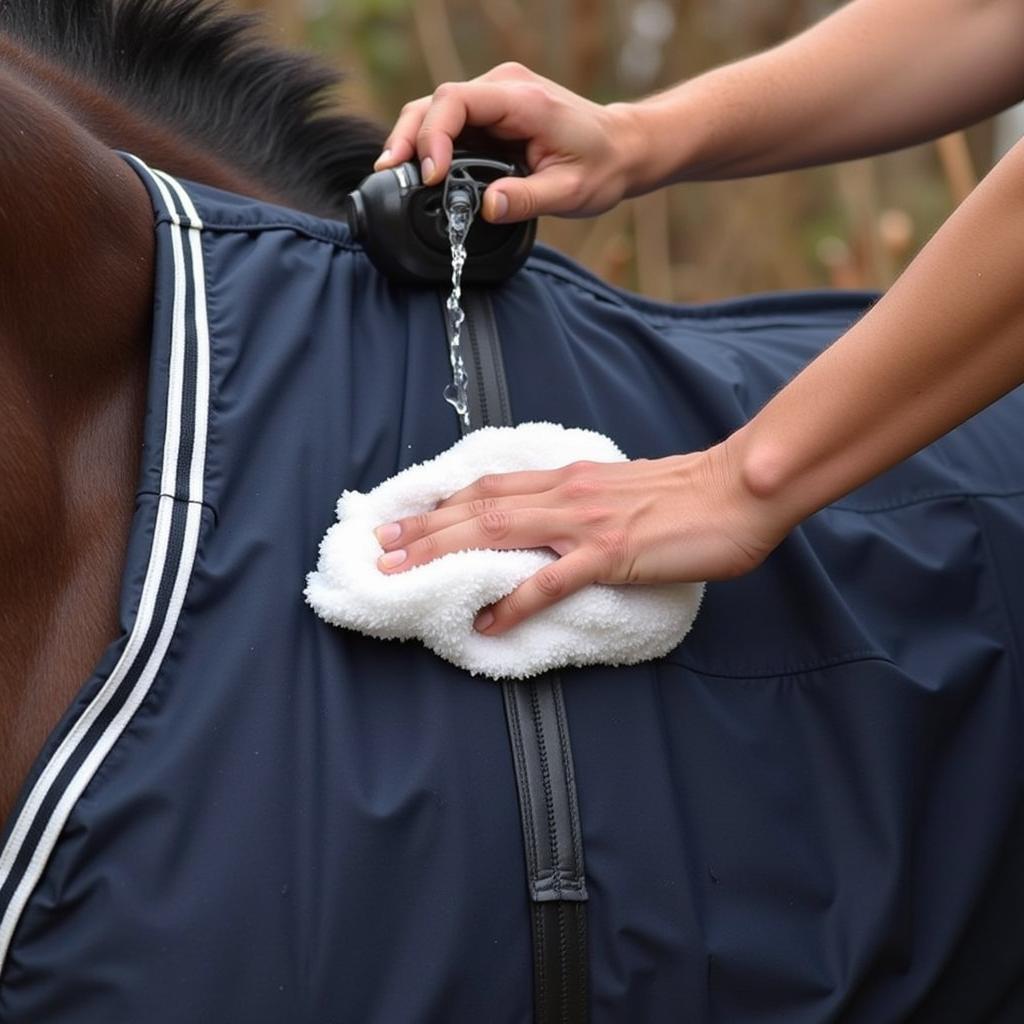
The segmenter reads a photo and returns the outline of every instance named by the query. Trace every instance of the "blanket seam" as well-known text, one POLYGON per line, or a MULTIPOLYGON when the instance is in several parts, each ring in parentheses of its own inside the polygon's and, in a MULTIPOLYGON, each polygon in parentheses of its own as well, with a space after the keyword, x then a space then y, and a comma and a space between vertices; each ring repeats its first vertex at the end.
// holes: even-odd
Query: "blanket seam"
POLYGON ((928 492, 914 497, 888 503, 861 507, 839 504, 828 505, 820 511, 835 511, 859 514, 870 514, 891 511, 939 500, 953 498, 971 500, 981 498, 1008 498, 1024 496, 1024 488, 1000 491, 940 491, 928 492))
MULTIPOLYGON (((203 219, 203 230, 249 234, 256 232, 275 231, 288 231, 350 251, 360 253, 365 251, 363 247, 357 243, 326 231, 318 232, 306 224, 284 220, 250 223, 227 223, 203 219)), ((156 223, 172 223, 171 218, 163 215, 156 218, 156 223)))
MULTIPOLYGON (((1007 614, 1010 604, 999 563, 989 541, 988 532, 972 501, 969 501, 971 514, 979 530, 995 584, 1001 599, 999 614, 1003 629, 1011 662, 1014 667, 1013 678, 1018 677, 1017 669, 1022 663, 1021 651, 1007 614)), ((1014 687, 1014 692, 1017 696, 1018 709, 1021 709, 1021 699, 1018 687, 1014 687)))
POLYGON ((899 668, 896 662, 882 653, 866 650, 864 651, 852 651, 845 654, 798 666, 781 668, 777 671, 733 672, 716 671, 699 667, 685 661, 680 657, 667 656, 662 660, 700 675, 717 678, 741 680, 782 678, 809 674, 822 669, 866 662, 882 662, 895 668, 899 668))

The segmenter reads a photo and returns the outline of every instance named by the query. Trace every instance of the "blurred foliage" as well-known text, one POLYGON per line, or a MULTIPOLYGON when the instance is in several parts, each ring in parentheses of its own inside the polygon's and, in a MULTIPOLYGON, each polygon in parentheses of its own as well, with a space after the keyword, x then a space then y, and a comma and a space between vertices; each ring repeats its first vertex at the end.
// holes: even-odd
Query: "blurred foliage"
MULTIPOLYGON (((972 129, 969 148, 963 137, 866 161, 735 182, 687 184, 627 203, 601 218, 584 221, 546 219, 540 237, 583 262, 610 281, 660 298, 694 302, 754 291, 825 286, 885 288, 948 214, 972 174, 989 169, 990 128, 972 129)), ((344 106, 390 124, 405 100, 429 93, 440 81, 472 77, 505 60, 515 59, 589 97, 603 102, 640 96, 781 41, 838 7, 838 0, 362 0, 236 0, 241 6, 264 9, 278 35, 320 51, 348 74, 344 106)))

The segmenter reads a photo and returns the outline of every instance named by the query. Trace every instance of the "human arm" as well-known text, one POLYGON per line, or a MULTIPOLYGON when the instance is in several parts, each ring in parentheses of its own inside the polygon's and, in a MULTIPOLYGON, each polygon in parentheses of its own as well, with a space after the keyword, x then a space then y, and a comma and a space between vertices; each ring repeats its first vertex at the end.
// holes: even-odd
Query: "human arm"
POLYGON ((589 583, 640 583, 727 578, 754 569, 798 522, 932 441, 1024 380, 1024 146, 1023 142, 1008 154, 934 237, 884 298, 859 322, 796 377, 744 427, 706 452, 624 463, 579 464, 543 473, 516 473, 484 478, 442 503, 436 512, 397 523, 398 535, 379 534, 386 552, 404 551, 399 564, 380 563, 384 572, 402 571, 449 552, 476 547, 522 548, 549 547, 561 556, 491 608, 495 620, 485 631, 495 635, 589 583))
POLYGON ((675 181, 748 176, 867 155, 916 143, 971 123, 1024 97, 1024 4, 1011 0, 854 0, 800 35, 766 52, 714 70, 638 103, 595 104, 516 65, 503 65, 468 83, 444 83, 433 95, 407 104, 389 137, 380 168, 416 157, 432 160, 432 182, 445 173, 454 140, 467 125, 482 128, 500 139, 524 140, 531 176, 519 181, 505 179, 490 187, 483 212, 493 220, 499 192, 510 199, 509 220, 549 213, 584 215, 601 212, 620 200, 675 181))
POLYGON ((855 0, 781 45, 741 61, 724 66, 634 105, 641 132, 653 142, 631 175, 632 193, 643 192, 673 181, 743 177, 873 155, 925 141, 973 123, 1024 97, 1024 6, 1014 0, 855 0))
POLYGON ((1012 149, 932 239, 897 282, 864 318, 797 376, 752 421, 731 439, 749 489, 776 507, 783 523, 792 525, 931 442, 1024 381, 1024 141, 1012 149))

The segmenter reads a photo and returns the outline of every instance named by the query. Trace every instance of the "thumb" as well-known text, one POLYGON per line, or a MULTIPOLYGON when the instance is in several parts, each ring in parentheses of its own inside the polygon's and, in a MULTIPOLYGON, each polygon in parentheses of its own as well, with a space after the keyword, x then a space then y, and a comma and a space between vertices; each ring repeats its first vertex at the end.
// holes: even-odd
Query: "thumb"
POLYGON ((489 222, 504 223, 532 219, 544 214, 558 214, 569 215, 581 212, 584 201, 581 195, 581 176, 578 168, 564 164, 553 164, 525 178, 508 177, 497 180, 486 189, 483 202, 483 216, 489 222))

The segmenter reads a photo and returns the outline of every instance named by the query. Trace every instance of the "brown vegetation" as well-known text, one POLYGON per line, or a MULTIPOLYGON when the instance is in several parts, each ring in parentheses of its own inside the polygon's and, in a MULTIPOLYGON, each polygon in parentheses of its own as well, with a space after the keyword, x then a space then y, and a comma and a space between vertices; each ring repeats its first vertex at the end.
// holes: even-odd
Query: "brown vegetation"
MULTIPOLYGON (((824 286, 884 288, 969 189, 977 172, 990 164, 989 130, 984 126, 971 133, 970 146, 963 135, 877 159, 738 182, 687 185, 631 202, 592 221, 547 220, 541 238, 581 260, 606 279, 660 298, 694 302, 754 291, 824 286)), ((592 98, 606 102, 645 94, 782 40, 838 5, 836 0, 344 0, 237 0, 240 6, 266 11, 274 31, 292 42, 313 46, 350 74, 346 104, 388 122, 406 99, 427 93, 440 81, 475 76, 501 60, 516 59, 592 98)))

